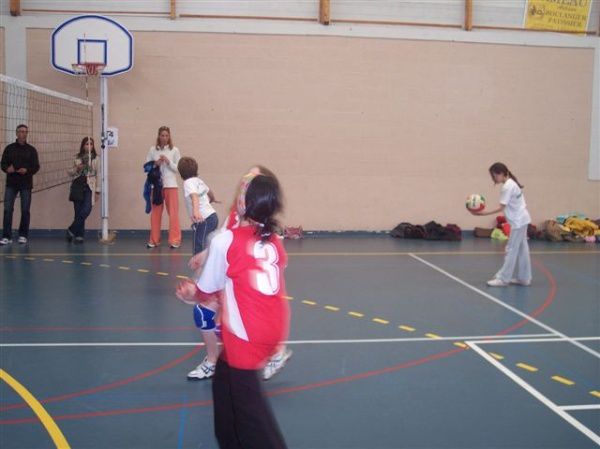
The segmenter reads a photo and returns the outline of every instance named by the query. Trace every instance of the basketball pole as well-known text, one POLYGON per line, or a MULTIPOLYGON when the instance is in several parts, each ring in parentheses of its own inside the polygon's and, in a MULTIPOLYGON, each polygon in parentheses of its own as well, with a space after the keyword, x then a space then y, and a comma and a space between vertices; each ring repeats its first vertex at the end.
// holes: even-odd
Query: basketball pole
POLYGON ((101 185, 101 241, 105 242, 109 242, 108 212, 109 208, 108 173, 108 151, 106 143, 107 139, 106 130, 106 125, 108 121, 108 93, 107 78, 101 75, 100 76, 100 91, 101 113, 101 142, 102 156, 101 185))

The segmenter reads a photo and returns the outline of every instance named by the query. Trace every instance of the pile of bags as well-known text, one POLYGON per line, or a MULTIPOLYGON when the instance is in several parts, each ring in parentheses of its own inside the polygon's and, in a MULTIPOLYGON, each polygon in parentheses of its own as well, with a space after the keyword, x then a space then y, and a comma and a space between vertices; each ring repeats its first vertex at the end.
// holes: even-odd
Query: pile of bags
POLYGON ((589 243, 600 242, 600 220, 591 220, 580 214, 566 214, 557 217, 556 220, 547 220, 542 224, 543 236, 546 240, 552 241, 587 242, 589 243))
MULTIPOLYGON (((533 225, 528 225, 528 237, 532 239, 546 240, 556 242, 562 241, 577 242, 600 242, 600 220, 590 220, 583 215, 578 213, 572 213, 559 216, 554 220, 548 220, 544 221, 539 230, 533 225)), ((496 218, 496 227, 491 229, 485 228, 475 228, 474 233, 475 237, 490 238, 500 240, 507 240, 510 234, 510 226, 502 214, 496 218)))
POLYGON ((434 221, 430 221, 424 225, 414 225, 407 222, 403 222, 397 225, 394 229, 390 231, 390 235, 395 238, 416 239, 454 241, 460 241, 462 238, 462 230, 457 224, 448 224, 444 226, 434 221))

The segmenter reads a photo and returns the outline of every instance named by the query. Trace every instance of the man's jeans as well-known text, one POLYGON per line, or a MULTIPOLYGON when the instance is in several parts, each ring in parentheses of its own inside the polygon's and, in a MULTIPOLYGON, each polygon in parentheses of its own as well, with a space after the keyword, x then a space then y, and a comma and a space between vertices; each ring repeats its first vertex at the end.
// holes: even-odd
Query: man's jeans
POLYGON ((20 193, 21 205, 21 219, 19 227, 19 237, 24 237, 28 239, 30 222, 30 209, 32 192, 30 188, 22 188, 7 186, 5 187, 4 203, 3 232, 2 238, 12 239, 12 221, 15 201, 18 193, 20 193))

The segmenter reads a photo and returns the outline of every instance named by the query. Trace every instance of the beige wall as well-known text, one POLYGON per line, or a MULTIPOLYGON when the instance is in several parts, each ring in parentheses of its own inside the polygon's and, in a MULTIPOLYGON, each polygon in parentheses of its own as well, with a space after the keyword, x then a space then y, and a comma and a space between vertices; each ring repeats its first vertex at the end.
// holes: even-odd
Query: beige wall
MULTIPOLYGON (((600 217, 600 184, 587 181, 593 58, 593 50, 419 41, 321 37, 136 32, 135 38, 135 67, 131 72, 109 80, 110 124, 120 129, 120 148, 110 153, 111 227, 119 229, 149 228, 141 196, 144 177, 141 167, 159 125, 168 124, 182 154, 198 158, 201 176, 224 202, 229 203, 237 180, 248 166, 259 162, 273 169, 280 177, 287 199, 286 223, 321 230, 387 230, 400 221, 424 222, 431 219, 457 223, 466 228, 486 224, 490 219, 477 219, 464 212, 464 200, 468 193, 480 192, 496 203, 498 190, 492 187, 486 168, 497 160, 507 163, 526 186, 526 195, 535 223, 566 211, 577 210, 600 217)), ((73 94, 84 95, 81 81, 49 68, 49 30, 28 30, 28 81, 73 94)), ((71 213, 65 186, 34 197, 32 226, 36 228, 64 228, 71 213)), ((188 222, 182 205, 181 216, 186 227, 188 222)), ((97 101, 97 89, 92 90, 92 101, 97 101)), ((218 211, 223 218, 225 204, 218 211)))

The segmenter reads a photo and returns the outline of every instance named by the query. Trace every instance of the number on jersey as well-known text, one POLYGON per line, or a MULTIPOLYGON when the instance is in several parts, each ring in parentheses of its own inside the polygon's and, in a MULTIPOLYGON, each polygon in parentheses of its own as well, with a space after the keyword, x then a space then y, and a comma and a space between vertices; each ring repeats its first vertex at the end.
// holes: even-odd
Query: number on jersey
POLYGON ((276 247, 271 243, 256 242, 253 247, 253 257, 258 261, 259 270, 254 271, 253 275, 255 288, 260 292, 266 295, 274 295, 278 293, 280 287, 279 282, 279 268, 277 264, 279 257, 276 247))

